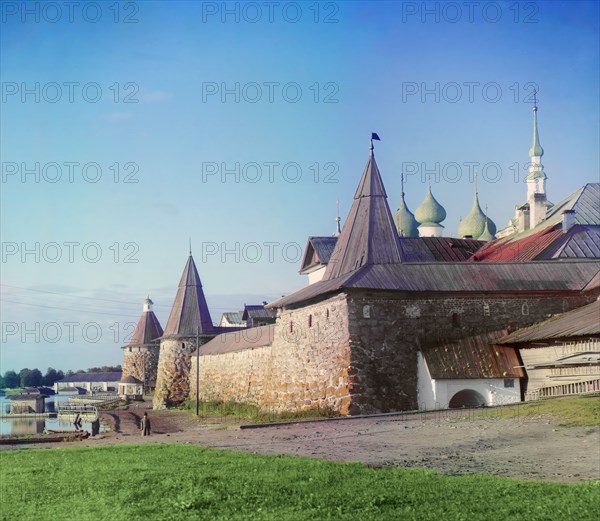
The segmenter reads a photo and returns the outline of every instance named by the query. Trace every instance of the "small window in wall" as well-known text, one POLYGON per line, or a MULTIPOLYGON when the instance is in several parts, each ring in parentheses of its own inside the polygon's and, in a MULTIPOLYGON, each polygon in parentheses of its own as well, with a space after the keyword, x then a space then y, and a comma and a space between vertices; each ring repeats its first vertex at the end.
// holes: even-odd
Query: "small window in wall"
POLYGON ((290 323, 289 330, 291 334, 293 331, 293 321, 290 321, 290 323))
POLYGON ((330 316, 330 312, 329 309, 326 309, 326 319, 328 320, 330 316))
POLYGON ((514 379, 510 378, 505 378, 504 381, 504 387, 507 388, 514 388, 514 379))
POLYGON ((129 352, 132 352, 132 347, 129 347, 129 352))
POLYGON ((370 318, 371 314, 370 311, 370 307, 369 305, 365 305, 364 307, 363 305, 363 318, 370 318))
POLYGON ((483 305, 483 315, 486 316, 490 316, 490 307, 489 303, 485 302, 483 305))
POLYGON ((456 313, 452 313, 451 320, 451 321, 453 327, 457 327, 459 326, 458 319, 458 314, 456 313))
POLYGON ((182 342, 181 344, 181 348, 184 349, 185 349, 185 343, 182 342))
POLYGON ((526 303, 525 302, 522 306, 522 315, 529 315, 529 305, 526 303))
POLYGON ((312 328, 313 322, 313 318, 311 313, 308 317, 308 327, 311 328, 312 328))

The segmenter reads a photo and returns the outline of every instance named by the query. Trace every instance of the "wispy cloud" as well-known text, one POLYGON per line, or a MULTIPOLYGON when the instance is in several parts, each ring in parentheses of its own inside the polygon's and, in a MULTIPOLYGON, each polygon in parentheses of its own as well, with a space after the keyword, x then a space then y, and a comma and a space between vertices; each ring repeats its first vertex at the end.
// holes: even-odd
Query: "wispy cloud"
POLYGON ((153 103, 158 103, 169 100, 173 97, 173 94, 170 92, 158 90, 154 91, 144 89, 140 89, 139 96, 140 101, 144 102, 153 103))
POLYGON ((107 115, 107 119, 108 119, 115 122, 125 121, 129 120, 133 118, 133 114, 129 112, 112 112, 107 115))

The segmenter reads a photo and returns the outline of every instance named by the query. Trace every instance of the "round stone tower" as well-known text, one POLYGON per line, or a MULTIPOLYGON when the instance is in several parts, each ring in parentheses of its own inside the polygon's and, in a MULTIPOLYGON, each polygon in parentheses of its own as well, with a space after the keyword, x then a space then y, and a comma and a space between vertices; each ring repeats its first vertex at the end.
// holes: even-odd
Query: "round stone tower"
POLYGON ((181 404, 189 398, 190 384, 191 355, 197 348, 216 336, 218 330, 213 325, 197 270, 192 256, 190 252, 178 289, 164 333, 160 340, 160 352, 158 364, 157 381, 153 403, 155 409, 160 409, 181 404))
POLYGON ((128 344, 122 348, 124 352, 122 371, 123 371, 123 378, 132 377, 142 382, 144 392, 153 391, 156 385, 158 361, 160 346, 159 338, 163 335, 163 330, 157 318, 152 309, 153 302, 148 296, 144 301, 143 308, 143 312, 138 322, 134 332, 128 344))

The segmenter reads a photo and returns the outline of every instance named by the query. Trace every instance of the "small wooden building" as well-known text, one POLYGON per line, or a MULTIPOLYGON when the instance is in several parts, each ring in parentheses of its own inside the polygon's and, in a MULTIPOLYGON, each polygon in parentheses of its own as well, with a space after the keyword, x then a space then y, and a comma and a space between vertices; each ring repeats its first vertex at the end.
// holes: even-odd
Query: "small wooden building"
POLYGON ((122 378, 118 385, 118 393, 120 398, 124 400, 143 400, 143 382, 134 377, 130 375, 122 378))
POLYGON ((22 394, 12 395, 9 397, 10 401, 10 413, 13 414, 40 413, 44 412, 46 395, 39 394, 22 394))
POLYGON ((527 374, 527 381, 525 399, 530 399, 586 393, 600 391, 600 300, 568 312, 557 315, 550 319, 528 328, 518 330, 497 342, 505 346, 511 346, 518 349, 527 374))

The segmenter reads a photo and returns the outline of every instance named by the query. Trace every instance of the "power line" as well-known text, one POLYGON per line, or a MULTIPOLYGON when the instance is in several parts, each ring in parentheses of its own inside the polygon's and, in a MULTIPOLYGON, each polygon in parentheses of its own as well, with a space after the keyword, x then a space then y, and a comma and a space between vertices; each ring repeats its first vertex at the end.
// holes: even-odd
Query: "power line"
POLYGON ((50 309, 54 309, 74 312, 77 313, 85 313, 100 314, 112 316, 118 315, 119 316, 127 317, 140 318, 136 315, 130 315, 118 313, 113 313, 97 311, 65 308, 45 305, 43 304, 34 304, 2 299, 0 301, 15 304, 28 306, 39 307, 50 309))
MULTIPOLYGON (((28 291, 62 296, 66 296, 72 298, 76 298, 89 300, 100 301, 115 303, 123 305, 139 305, 139 303, 135 303, 127 301, 123 301, 84 296, 74 295, 67 293, 55 292, 43 290, 28 288, 5 284, 0 284, 0 286, 17 289, 28 291)), ((226 308, 209 306, 209 309, 218 310, 223 310, 230 311, 233 309, 229 307, 226 308)), ((154 307, 161 308, 171 309, 171 306, 167 305, 158 304, 154 304, 154 307)))
MULTIPOLYGON (((65 296, 73 298, 87 299, 90 300, 110 302, 115 303, 131 305, 137 305, 132 302, 126 301, 122 301, 92 297, 84 296, 74 295, 67 293, 55 292, 44 290, 35 289, 16 286, 5 284, 0 284, 1 286, 28 291, 49 294, 65 296)), ((163 305, 162 307, 167 307, 169 306, 163 305)), ((161 305, 156 306, 161 307, 161 305)))

